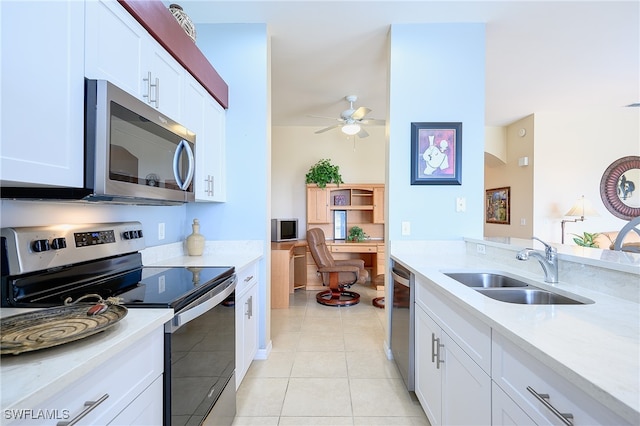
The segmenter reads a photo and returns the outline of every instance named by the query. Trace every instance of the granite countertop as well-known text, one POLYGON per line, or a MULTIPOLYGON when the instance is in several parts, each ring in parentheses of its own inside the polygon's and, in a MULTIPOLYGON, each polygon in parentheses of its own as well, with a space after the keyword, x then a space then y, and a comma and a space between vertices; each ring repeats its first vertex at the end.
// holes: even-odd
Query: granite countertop
MULTIPOLYGON (((426 243, 391 245, 391 257, 409 268, 415 273, 433 282, 444 296, 534 356, 558 374, 568 380, 618 414, 636 425, 640 419, 640 303, 597 291, 570 280, 569 276, 561 276, 558 284, 545 284, 541 266, 535 261, 511 263, 469 253, 464 241, 426 243), (502 271, 522 277, 533 285, 561 293, 566 292, 593 300, 594 304, 578 305, 523 305, 500 302, 487 297, 443 274, 461 270, 479 270, 502 271), (540 271, 532 272, 516 267, 526 263, 540 271)), ((640 288, 640 275, 630 273, 627 278, 629 286, 640 288)), ((590 279, 606 281, 608 270, 604 268, 601 275, 592 275, 590 279)), ((626 269, 635 270, 632 266, 626 269)))
MULTIPOLYGON (((0 405, 3 410, 9 409, 34 408, 48 399, 54 396, 71 383, 96 368, 103 362, 129 347, 134 342, 162 326, 173 317, 173 309, 129 309, 127 315, 115 325, 98 334, 70 343, 46 349, 14 355, 3 355, 0 361, 0 374, 1 380, 0 405)), ((0 317, 6 317, 30 311, 34 309, 16 308, 0 308, 0 317)))

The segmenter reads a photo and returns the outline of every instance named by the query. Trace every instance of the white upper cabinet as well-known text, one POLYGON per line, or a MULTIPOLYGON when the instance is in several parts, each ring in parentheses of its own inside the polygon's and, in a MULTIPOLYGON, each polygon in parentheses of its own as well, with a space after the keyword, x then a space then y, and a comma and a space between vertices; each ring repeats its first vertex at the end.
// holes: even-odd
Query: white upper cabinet
POLYGON ((86 42, 85 76, 92 79, 105 79, 154 107, 174 120, 180 121, 184 82, 185 70, 116 0, 92 0, 87 2, 85 44, 86 42))
POLYGON ((225 128, 226 112, 210 94, 190 75, 186 76, 183 124, 196 134, 196 168, 194 180, 196 201, 214 201, 221 202, 226 200, 225 169, 225 128))
POLYGON ((2 105, 0 119, 0 178, 4 186, 53 186, 82 187, 84 183, 84 113, 84 3, 72 0, 51 2, 5 1, 0 2, 1 27, 1 87, 2 105))

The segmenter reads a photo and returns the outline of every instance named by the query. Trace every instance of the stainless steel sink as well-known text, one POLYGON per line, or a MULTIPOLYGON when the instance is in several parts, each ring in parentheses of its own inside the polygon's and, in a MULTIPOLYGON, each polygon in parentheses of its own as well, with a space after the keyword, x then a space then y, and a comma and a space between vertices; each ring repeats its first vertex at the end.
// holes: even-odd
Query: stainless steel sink
POLYGON ((589 304, 594 302, 589 299, 579 297, 575 298, 570 297, 539 288, 513 277, 494 272, 442 272, 447 276, 473 289, 486 296, 499 301, 516 304, 545 305, 589 304))
POLYGON ((529 286, 528 288, 507 288, 475 289, 480 293, 493 299, 509 303, 522 304, 550 305, 583 304, 594 303, 590 301, 583 302, 566 296, 529 286))
POLYGON ((475 272, 452 272, 450 273, 444 273, 444 274, 465 285, 474 288, 493 288, 516 287, 528 287, 528 284, 517 279, 507 276, 495 273, 475 272))

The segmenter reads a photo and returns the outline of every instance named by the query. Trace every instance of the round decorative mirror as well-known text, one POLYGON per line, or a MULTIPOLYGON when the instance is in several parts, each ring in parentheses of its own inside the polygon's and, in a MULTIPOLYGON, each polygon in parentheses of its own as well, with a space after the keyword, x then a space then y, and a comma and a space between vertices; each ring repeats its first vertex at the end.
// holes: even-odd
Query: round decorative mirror
POLYGON ((605 207, 615 216, 619 218, 629 220, 634 218, 640 216, 640 156, 627 156, 614 161, 605 171, 601 179, 600 188, 600 194, 605 207))

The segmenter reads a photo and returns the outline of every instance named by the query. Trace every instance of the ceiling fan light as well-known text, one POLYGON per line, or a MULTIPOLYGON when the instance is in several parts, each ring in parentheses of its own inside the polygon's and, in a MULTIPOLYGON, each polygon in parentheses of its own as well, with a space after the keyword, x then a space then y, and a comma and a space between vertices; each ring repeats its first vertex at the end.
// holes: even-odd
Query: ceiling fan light
POLYGON ((355 135, 360 132, 361 128, 359 124, 346 124, 341 128, 342 132, 346 134, 351 136, 355 135))

